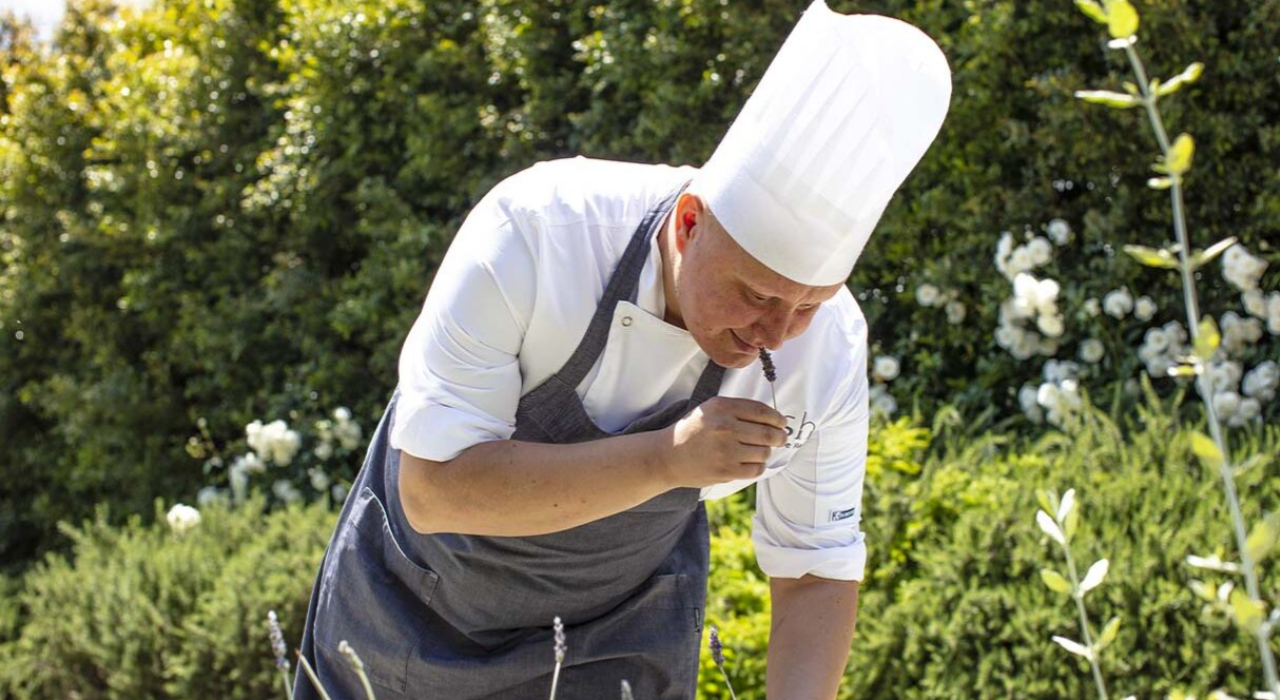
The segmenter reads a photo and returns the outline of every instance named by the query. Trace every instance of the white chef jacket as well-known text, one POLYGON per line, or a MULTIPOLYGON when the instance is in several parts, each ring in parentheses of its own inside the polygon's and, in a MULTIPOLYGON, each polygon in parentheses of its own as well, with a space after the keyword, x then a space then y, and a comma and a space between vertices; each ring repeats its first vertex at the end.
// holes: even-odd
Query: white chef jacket
MULTIPOLYGON (((664 196, 696 174, 694 169, 577 158, 540 163, 508 178, 491 190, 466 218, 434 278, 421 313, 408 335, 399 360, 400 397, 390 436, 391 446, 423 459, 447 462, 475 443, 511 438, 518 400, 561 369, 582 338, 616 264, 645 214, 664 196)), ((758 480, 753 540, 760 568, 770 576, 797 578, 806 574, 841 580, 862 580, 867 552, 860 526, 868 427, 867 326, 861 310, 846 288, 817 310, 808 330, 775 352, 777 407, 789 420, 787 446, 774 449, 762 477, 703 488, 702 499, 721 498, 758 480)), ((635 419, 689 396, 709 359, 687 331, 662 321, 665 307, 660 250, 653 244, 639 279, 637 299, 617 305, 606 348, 578 389, 588 415, 605 431, 619 431, 635 419)), ((758 363, 725 372, 719 395, 772 403, 771 391, 758 363)))

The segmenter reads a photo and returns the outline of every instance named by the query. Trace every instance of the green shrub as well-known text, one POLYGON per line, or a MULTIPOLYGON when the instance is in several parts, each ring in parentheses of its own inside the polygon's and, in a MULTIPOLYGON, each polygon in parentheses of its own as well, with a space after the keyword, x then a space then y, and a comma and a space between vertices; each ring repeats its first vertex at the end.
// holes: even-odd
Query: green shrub
POLYGON ((122 526, 109 525, 105 514, 83 526, 62 528, 73 542, 69 556, 52 555, 27 574, 18 600, 26 622, 19 637, 0 649, 0 691, 20 700, 79 698, 125 700, 204 697, 260 699, 279 696, 281 689, 267 639, 266 612, 276 609, 289 640, 300 639, 311 587, 333 527, 334 515, 325 506, 289 507, 265 514, 261 500, 253 500, 238 509, 206 508, 197 527, 181 533, 170 530, 157 503, 155 524, 147 526, 136 516, 122 526))
MULTIPOLYGON (((1038 440, 943 435, 918 480, 883 478, 878 489, 904 494, 868 526, 874 565, 864 588, 859 629, 842 697, 944 698, 971 697, 1061 698, 1090 696, 1094 691, 1087 664, 1049 641, 1054 634, 1078 639, 1078 623, 1070 599, 1049 590, 1038 577, 1042 567, 1061 568, 1060 553, 1034 523, 1037 488, 1076 489, 1082 520, 1072 547, 1081 567, 1105 556, 1111 563, 1107 583, 1089 595, 1090 614, 1097 625, 1118 614, 1123 620, 1118 641, 1104 653, 1101 665, 1116 696, 1162 697, 1176 687, 1201 695, 1221 686, 1235 696, 1249 696, 1259 675, 1257 651, 1221 616, 1202 617, 1203 602, 1188 589, 1190 579, 1222 580, 1223 576, 1186 566, 1185 556, 1231 550, 1230 524, 1217 473, 1203 469, 1190 450, 1190 427, 1176 424, 1173 406, 1154 401, 1122 429, 1095 410, 1077 434, 1052 433, 1038 440), (895 532, 878 533, 879 524, 905 521, 895 532)), ((1270 427, 1232 434, 1239 454, 1261 456, 1238 480, 1249 520, 1277 506, 1275 456, 1280 449, 1280 429, 1270 427)), ((1270 565, 1263 567, 1264 599, 1278 599, 1270 565)))

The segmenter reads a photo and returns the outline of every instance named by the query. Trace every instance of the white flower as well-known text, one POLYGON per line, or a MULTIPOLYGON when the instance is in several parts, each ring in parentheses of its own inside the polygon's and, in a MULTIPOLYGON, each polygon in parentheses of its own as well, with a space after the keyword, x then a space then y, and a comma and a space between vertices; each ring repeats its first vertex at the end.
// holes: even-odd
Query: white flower
POLYGON ((1242 365, 1238 362, 1232 361, 1219 361, 1211 362, 1205 369, 1206 377, 1215 392, 1235 391, 1239 384, 1243 371, 1242 365))
POLYGON ((1238 414, 1236 415, 1244 422, 1255 420, 1260 416, 1261 410, 1261 404, 1256 398, 1246 398, 1241 400, 1238 414))
POLYGON ((214 486, 207 486, 200 489, 197 494, 197 504, 201 507, 207 507, 224 499, 220 490, 214 486))
POLYGON ((233 499, 237 504, 243 501, 246 493, 249 477, 248 470, 241 465, 233 464, 229 471, 229 480, 232 491, 233 499))
POLYGON ((1215 412, 1219 418, 1226 419, 1231 417, 1237 413, 1240 405, 1240 399, 1239 395, 1231 391, 1222 391, 1213 394, 1213 403, 1215 412))
POLYGON ((251 448, 266 462, 273 462, 282 467, 291 462, 300 446, 300 436, 296 432, 289 429, 284 421, 277 420, 264 426, 260 421, 255 421, 246 427, 247 440, 251 448))
POLYGON ((1052 254, 1052 247, 1049 241, 1045 238, 1036 236, 1026 246, 1032 262, 1036 266, 1042 266, 1046 264, 1050 261, 1052 254))
POLYGON ((322 461, 326 461, 332 458, 334 453, 333 443, 328 441, 323 441, 316 446, 313 450, 313 454, 322 461))
POLYGON ((349 409, 345 407, 338 407, 333 412, 333 418, 340 422, 345 422, 351 420, 351 413, 349 409))
POLYGON ((241 470, 247 474, 264 472, 266 468, 265 464, 255 452, 250 452, 235 458, 231 468, 233 470, 241 470))
POLYGON ((873 366, 872 377, 878 381, 885 382, 891 381, 900 375, 900 366, 899 362, 896 358, 889 356, 878 356, 874 359, 873 366))
POLYGON ((1034 267, 1034 261, 1031 251, 1025 246, 1020 246, 1013 251, 1008 266, 1011 273, 1015 275, 1028 271, 1034 267))
POLYGON ((1086 299, 1083 305, 1083 308, 1086 314, 1090 317, 1098 317, 1101 313, 1101 306, 1099 300, 1091 296, 1090 298, 1086 299))
POLYGON ((956 325, 962 323, 966 315, 966 308, 963 303, 955 300, 951 300, 945 306, 945 311, 949 324, 956 325))
POLYGON ((998 344, 1002 347, 1008 349, 1014 346, 1017 342, 1019 338, 1024 332, 1019 327, 1008 325, 1003 325, 998 327, 995 334, 995 338, 998 344))
POLYGON ((1242 244, 1235 244, 1225 252, 1222 261, 1224 278, 1239 289, 1246 292, 1257 288, 1259 279, 1266 270, 1268 263, 1250 255, 1242 244))
POLYGON ((360 426, 353 421, 347 421, 339 422, 334 431, 335 435, 344 450, 353 450, 358 446, 361 439, 362 433, 360 426))
POLYGON ((1042 375, 1045 381, 1055 384, 1061 384, 1066 381, 1075 380, 1079 374, 1080 367, 1077 363, 1067 360, 1062 361, 1054 359, 1050 359, 1045 364, 1042 370, 1042 375))
POLYGON ((1035 334, 1025 332, 1018 336, 1013 346, 1009 349, 1012 355, 1017 359, 1028 359, 1037 353, 1040 348, 1040 342, 1035 334))
POLYGON ((292 503, 300 500, 301 494, 295 486, 290 481, 281 479, 273 483, 272 490, 278 499, 286 503, 292 503))
POLYGON ((1280 335, 1280 292, 1272 292, 1267 296, 1266 303, 1267 331, 1272 335, 1280 335))
POLYGON ((199 511, 192 507, 179 503, 173 506, 168 512, 166 518, 170 527, 174 532, 181 533, 185 532, 193 528, 199 524, 201 519, 199 511))
POLYGON ((1064 219, 1056 218, 1049 222, 1047 229, 1047 233, 1050 239, 1058 246, 1063 246, 1070 242, 1071 236, 1071 229, 1068 223, 1064 219))
POLYGON ((1038 386, 1031 384, 1026 384, 1020 388, 1018 395, 1018 400, 1022 410, 1029 420, 1038 424, 1044 422, 1044 412, 1038 402, 1038 386))
POLYGON ((1121 319, 1133 310, 1134 301, 1129 291, 1125 288, 1120 288, 1110 292, 1103 298, 1103 309, 1109 315, 1117 319, 1121 319))
POLYGON ((1085 362, 1091 364, 1096 364, 1105 356, 1105 348, 1101 340, 1090 338, 1083 341, 1080 346, 1079 353, 1080 358, 1085 362))
POLYGON ((311 486, 317 491, 324 491, 329 487, 331 480, 324 470, 317 468, 309 468, 308 473, 311 486))
POLYGON ((917 287, 915 294, 917 302, 922 306, 928 307, 932 306, 938 301, 940 294, 939 290, 936 286, 926 283, 917 287))
POLYGON ((1013 247, 1013 238, 1011 232, 1002 232, 997 248, 997 251, 994 259, 995 265, 1002 275, 1009 279, 1013 279, 1013 274, 1010 270, 1009 263, 1013 247))
POLYGON ((1276 361, 1268 360, 1258 365, 1243 377, 1242 390, 1246 396, 1259 399, 1261 401, 1271 401, 1275 396, 1277 390, 1280 386, 1280 366, 1276 361))
POLYGON ((1229 311, 1222 315, 1221 325, 1222 337, 1222 347, 1229 354, 1238 354, 1260 340, 1263 334, 1262 322, 1258 319, 1250 317, 1241 317, 1233 311, 1229 311))
POLYGON ((896 400, 889 393, 885 385, 881 384, 872 385, 869 395, 870 410, 873 415, 880 414, 885 416, 889 416, 896 412, 897 408, 896 400))
POLYGON ((1154 301, 1148 296, 1143 295, 1137 299, 1134 306, 1134 316, 1138 321, 1145 322, 1153 318, 1158 309, 1154 301))
POLYGON ((1242 303, 1245 310, 1249 314, 1258 318, 1265 318, 1267 315, 1267 307, 1266 300, 1262 291, 1256 288, 1244 292, 1242 295, 1242 303))
POLYGON ((1042 333, 1051 338, 1056 338, 1062 335, 1064 330, 1063 318, 1059 315, 1041 315, 1037 321, 1037 326, 1042 333))
POLYGON ((331 495, 334 502, 339 503, 345 500, 348 490, 348 486, 344 483, 336 483, 331 488, 331 495))
POLYGON ((1162 329, 1157 327, 1148 329, 1144 336, 1144 345, 1157 352, 1162 352, 1170 346, 1170 339, 1167 333, 1162 329))

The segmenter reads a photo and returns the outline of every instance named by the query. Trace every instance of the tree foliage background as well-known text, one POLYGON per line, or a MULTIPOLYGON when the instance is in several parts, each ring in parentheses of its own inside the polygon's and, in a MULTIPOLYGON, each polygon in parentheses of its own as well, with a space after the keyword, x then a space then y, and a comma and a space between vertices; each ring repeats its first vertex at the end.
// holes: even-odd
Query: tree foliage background
MULTIPOLYGON (((111 502, 110 518, 151 514, 153 498, 186 499, 211 478, 186 451, 202 420, 230 454, 254 419, 309 421, 347 404, 364 425, 374 425, 396 381, 396 357, 440 259, 467 208, 498 180, 538 160, 568 155, 699 164, 714 147, 806 3, 802 0, 632 0, 595 4, 550 0, 160 0, 143 12, 120 11, 107 0, 74 0, 51 46, 34 45, 29 28, 9 17, 0 24, 0 525, 0 563, 14 573, 65 543, 53 524, 88 519, 99 502, 111 502)), ((1067 307, 1125 283, 1159 300, 1162 320, 1178 318, 1176 280, 1156 276, 1116 252, 1124 242, 1158 243, 1168 238, 1167 204, 1144 187, 1153 153, 1145 140, 1116 136, 1141 128, 1139 113, 1084 109, 1070 96, 1075 89, 1119 85, 1129 70, 1104 48, 1097 30, 1065 0, 832 0, 833 10, 882 13, 913 21, 939 40, 955 72, 953 107, 937 142, 894 201, 850 282, 867 312, 877 350, 903 358, 900 398, 926 411, 950 402, 969 415, 989 405, 1015 412, 1017 386, 1038 370, 1012 359, 991 340, 1003 284, 990 263, 1000 231, 1036 230, 1054 216, 1071 222, 1079 241, 1061 263, 1067 307), (957 291, 970 309, 963 324, 945 325, 911 296, 922 281, 957 291)), ((1278 0, 1150 1, 1141 6, 1151 69, 1167 77, 1197 58, 1209 66, 1202 81, 1165 109, 1174 129, 1193 130, 1200 146, 1187 197, 1199 243, 1233 235, 1273 263, 1280 218, 1280 76, 1272 33, 1280 23, 1278 0)), ((1138 362, 1117 352, 1090 376, 1101 395, 1136 374, 1138 362)), ((1237 293, 1208 271, 1201 280, 1207 306, 1231 306, 1237 293)), ((1133 325, 1110 328, 1117 349, 1137 344, 1144 329, 1133 325)), ((1268 338, 1254 357, 1275 356, 1277 343, 1268 338)), ((1275 263, 1262 286, 1280 287, 1275 263)))

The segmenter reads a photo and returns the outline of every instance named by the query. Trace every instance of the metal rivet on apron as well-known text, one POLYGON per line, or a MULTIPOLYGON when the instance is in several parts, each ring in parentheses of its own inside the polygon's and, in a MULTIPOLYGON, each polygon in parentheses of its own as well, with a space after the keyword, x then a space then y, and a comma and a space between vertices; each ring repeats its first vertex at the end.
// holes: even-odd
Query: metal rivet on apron
POLYGON ((624 316, 621 320, 621 324, 625 327, 631 326, 633 321, 632 317, 628 316, 624 316))

